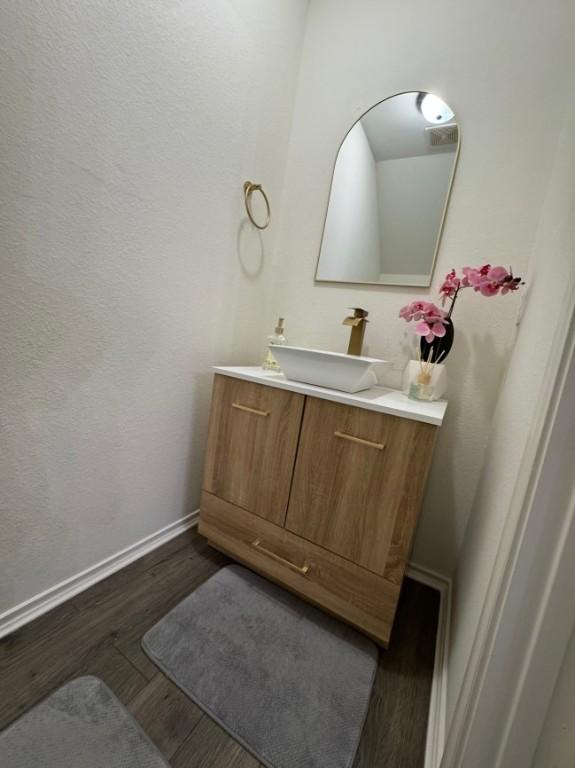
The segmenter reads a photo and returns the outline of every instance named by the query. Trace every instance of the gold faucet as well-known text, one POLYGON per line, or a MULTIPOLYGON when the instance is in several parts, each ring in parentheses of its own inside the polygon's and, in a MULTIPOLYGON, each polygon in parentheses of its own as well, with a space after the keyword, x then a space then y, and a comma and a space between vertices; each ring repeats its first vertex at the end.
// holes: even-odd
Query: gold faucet
POLYGON ((343 321, 343 325, 351 326, 351 331, 347 354, 357 356, 361 356, 362 352, 363 342, 368 313, 369 312, 361 308, 351 308, 354 312, 353 316, 346 317, 343 321))

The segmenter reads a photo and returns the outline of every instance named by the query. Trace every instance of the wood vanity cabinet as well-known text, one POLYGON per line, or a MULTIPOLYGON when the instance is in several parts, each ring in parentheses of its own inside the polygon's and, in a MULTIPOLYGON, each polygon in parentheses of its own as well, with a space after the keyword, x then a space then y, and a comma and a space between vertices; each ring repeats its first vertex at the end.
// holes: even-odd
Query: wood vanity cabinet
POLYGON ((400 590, 412 542, 437 430, 433 424, 322 399, 216 373, 214 383, 199 530, 218 549, 355 626, 387 648, 400 590))

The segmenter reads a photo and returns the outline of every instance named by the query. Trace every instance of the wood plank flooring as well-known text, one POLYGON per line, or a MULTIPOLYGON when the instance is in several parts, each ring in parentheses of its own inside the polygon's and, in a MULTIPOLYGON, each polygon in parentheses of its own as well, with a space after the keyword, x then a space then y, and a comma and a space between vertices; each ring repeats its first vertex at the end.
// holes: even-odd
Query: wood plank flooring
MULTIPOLYGON (((194 529, 180 536, 16 632, 0 640, 0 730, 63 683, 84 673, 100 676, 129 709, 174 768, 258 768, 258 762, 197 707, 149 661, 139 646, 143 634, 178 602, 230 560, 209 547, 194 529)), ((354 768, 423 768, 427 716, 432 677, 439 599, 436 591, 406 579, 403 589, 389 651, 382 651, 370 706, 354 768)))

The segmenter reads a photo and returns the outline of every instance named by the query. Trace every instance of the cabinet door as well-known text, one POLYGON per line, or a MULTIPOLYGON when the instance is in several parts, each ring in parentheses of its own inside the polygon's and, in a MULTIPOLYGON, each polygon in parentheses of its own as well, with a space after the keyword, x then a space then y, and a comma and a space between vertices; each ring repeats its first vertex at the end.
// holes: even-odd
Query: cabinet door
POLYGON ((220 375, 216 375, 214 380, 204 481, 204 490, 279 525, 284 525, 302 416, 304 397, 294 393, 220 375))
POLYGON ((313 398, 307 398, 294 479, 286 522, 286 529, 397 583, 401 582, 416 523, 437 429, 431 425, 313 398))

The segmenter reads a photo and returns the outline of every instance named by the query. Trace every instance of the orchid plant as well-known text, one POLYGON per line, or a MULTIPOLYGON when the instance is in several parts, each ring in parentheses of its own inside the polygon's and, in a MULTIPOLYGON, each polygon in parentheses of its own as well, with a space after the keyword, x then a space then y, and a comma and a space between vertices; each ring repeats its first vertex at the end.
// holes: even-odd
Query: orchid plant
MULTIPOLYGON (((432 302, 414 301, 400 309, 399 316, 408 322, 416 320, 415 332, 429 345, 437 346, 433 359, 438 361, 443 339, 451 329, 451 338, 453 333, 451 316, 460 291, 470 288, 484 296, 491 297, 499 294, 504 295, 517 290, 524 284, 520 277, 515 277, 512 271, 500 266, 493 267, 487 264, 478 268, 464 267, 460 277, 453 268, 446 276, 439 289, 442 306, 445 306, 446 301, 450 301, 448 311, 437 306, 432 302)), ((451 344, 441 352, 443 358, 448 354, 451 344)))

